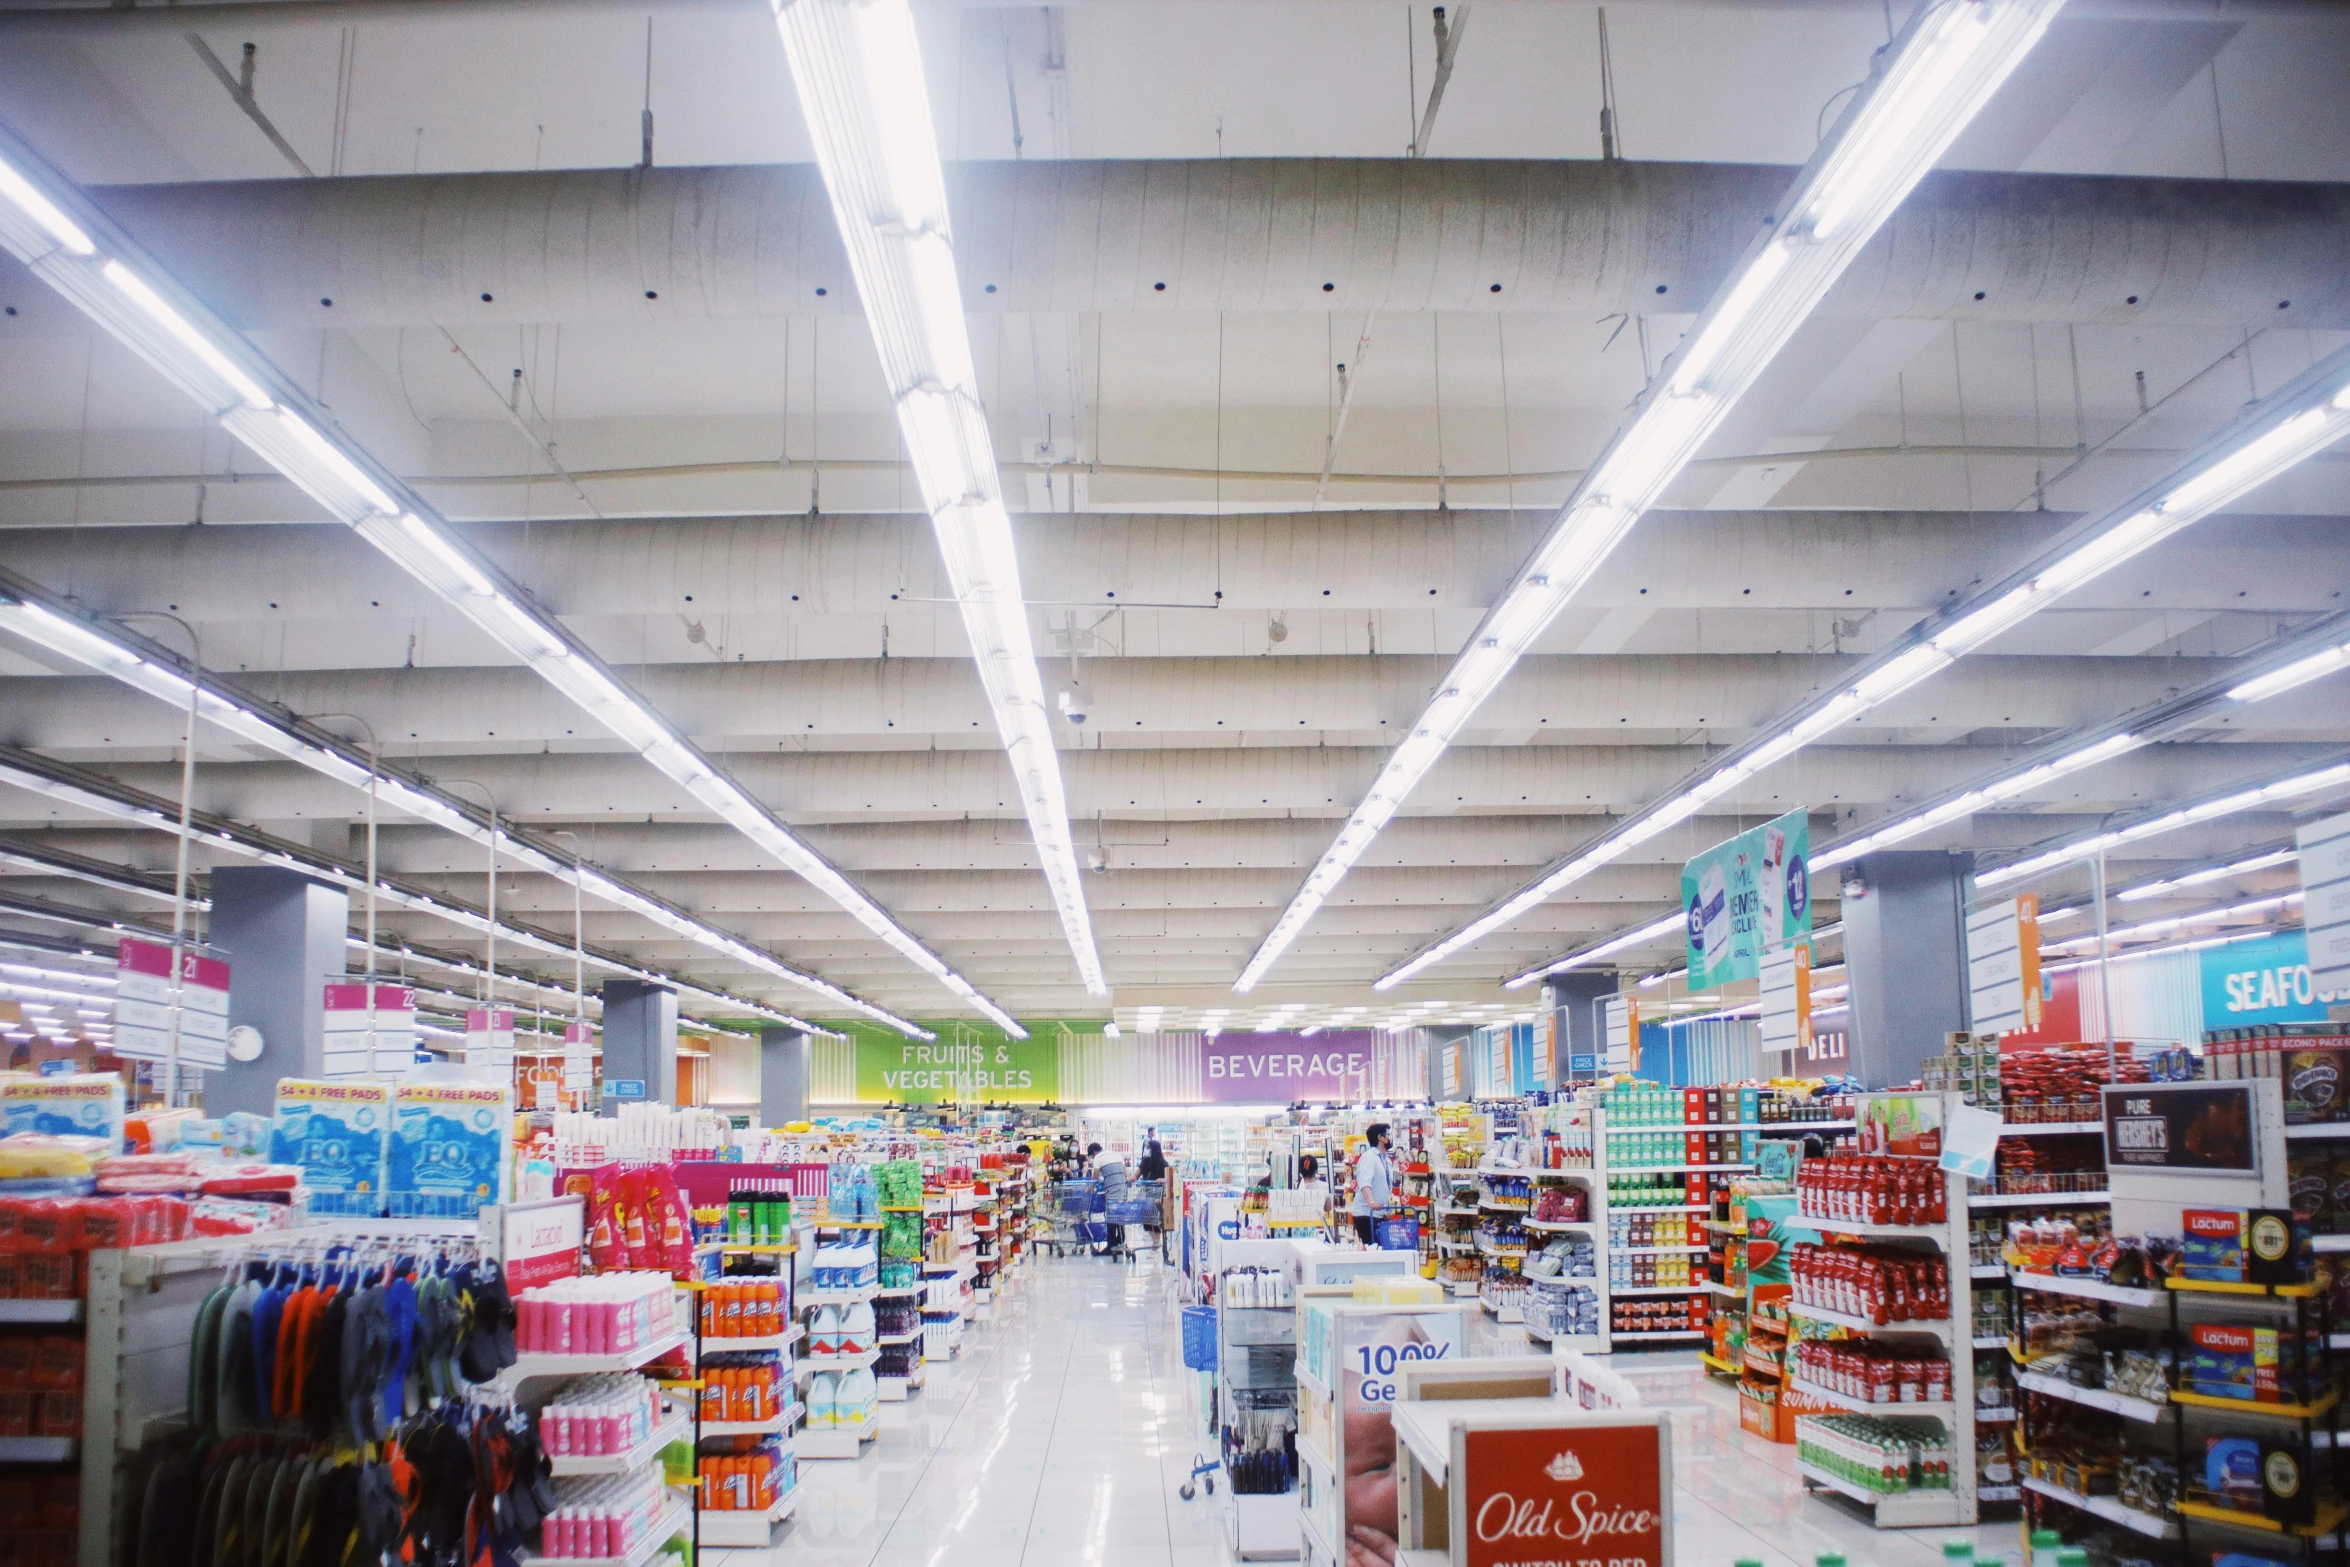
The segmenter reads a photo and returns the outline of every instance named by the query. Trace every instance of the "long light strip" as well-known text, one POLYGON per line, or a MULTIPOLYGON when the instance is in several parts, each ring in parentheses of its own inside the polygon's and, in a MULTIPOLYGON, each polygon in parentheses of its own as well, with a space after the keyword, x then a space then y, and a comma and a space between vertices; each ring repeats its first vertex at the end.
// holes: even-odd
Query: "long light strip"
MULTIPOLYGON (((2304 893, 2297 889, 2282 894, 2165 918, 2110 928, 2104 935, 2107 942, 2160 939, 2194 927, 2273 913, 2302 902, 2304 893)), ((2090 934, 2045 946, 2042 951, 2054 954, 2066 954, 2097 945, 2100 937, 2090 934)))
MULTIPOLYGON (((2102 961, 2114 965, 2175 953, 2201 951, 2302 928, 2298 926, 2276 926, 2270 925, 2239 931, 2233 931, 2185 942, 2133 949, 2129 952, 2110 954, 2102 961)), ((2084 970, 2096 967, 2101 960, 2096 957, 2045 965, 2042 970, 2044 975, 2084 970)))
POLYGON ((1007 759, 1015 776, 1039 860, 1083 984, 1092 996, 1108 994, 1072 838, 1064 784, 1022 590, 1014 540, 979 388, 953 248, 940 158, 912 10, 903 0, 776 0, 776 18, 798 96, 908 451, 1007 759))
POLYGON ((2122 889, 2115 894, 2116 901, 2127 903, 2171 895, 2218 880, 2234 878, 2296 862, 2297 850, 2288 845, 2172 876, 2122 889))
MULTIPOLYGON (((177 834, 177 815, 156 804, 138 803, 0 758, 0 784, 8 784, 106 818, 177 834)), ((365 879, 324 861, 299 858, 255 835, 207 824, 197 836, 205 846, 311 876, 349 890, 365 890, 365 879)), ((701 986, 591 950, 585 952, 586 963, 599 970, 704 995, 729 1007, 796 1027, 812 1028, 803 1020, 759 1003, 701 986)), ((474 909, 378 878, 377 897, 385 903, 454 924, 478 935, 492 930, 491 921, 474 909)), ((569 961, 574 955, 574 946, 502 920, 494 926, 500 941, 569 961)))
POLYGON ((2104 851, 2206 821, 2287 801, 2330 789, 2350 787, 2350 759, 2313 769, 2290 774, 2268 783, 2230 791, 2188 805, 2146 816, 2121 828, 2081 836, 2022 859, 1977 874, 1977 886, 1986 890, 2011 884, 2071 862, 2091 858, 2104 851))
MULTIPOLYGON (((1724 760, 1685 780, 1669 793, 1380 978, 1375 988, 1390 987, 1498 931, 1648 838, 1678 824, 1764 770, 1925 681, 2074 590, 2350 435, 2350 347, 2315 366, 2238 419, 2137 495, 2075 528, 2065 541, 1944 612, 1866 663, 1833 691, 1796 705, 1724 760)), ((2239 703, 2265 700, 2350 665, 2350 641, 2338 640, 2314 653, 2255 676, 2226 693, 2239 703)))
POLYGON ((730 778, 692 742, 621 684, 604 664, 317 407, 244 338, 207 309, 22 140, 0 128, 0 241, 34 273, 210 412, 232 434, 709 809, 840 906, 875 936, 1017 1038, 1026 1031, 730 778))
MULTIPOLYGON (((701 947, 798 986, 836 1004, 925 1040, 935 1035, 832 983, 790 967, 756 948, 574 858, 556 854, 505 824, 494 835, 500 855, 647 919, 701 947)), ((185 711, 192 667, 109 624, 82 616, 59 601, 40 602, 29 583, 0 570, 0 589, 18 595, 14 602, 0 597, 0 629, 66 657, 185 711)), ((305 736, 295 720, 275 714, 223 685, 207 670, 196 693, 201 716, 249 743, 355 789, 366 788, 370 764, 326 738, 305 736)), ((420 780, 401 776, 378 763, 374 767, 378 802, 478 844, 489 845, 493 834, 470 806, 420 780)))
MULTIPOLYGON (((2204 723, 2222 711, 2251 704, 2290 687, 2281 687, 2246 699, 2235 694, 2252 683, 2233 675, 2126 716, 2116 725, 2089 726, 2059 739, 2060 754, 2051 761, 2024 763, 1886 821, 1813 854, 1811 870, 1832 869, 1869 852, 1890 847, 1995 803, 2030 791, 2070 773, 2204 723)), ((2308 642, 2335 635, 2338 617, 2330 617, 2309 631, 2283 640, 2254 662, 2291 668, 2308 642)), ((1592 960, 1600 954, 1588 948, 1520 972, 1504 981, 1505 988, 1517 988, 1592 960)), ((2277 789, 2276 799, 2326 786, 2321 782, 2288 789, 2289 779, 2220 797, 2219 804, 2277 789)), ((1978 874, 1978 886, 1995 886, 2008 870, 1978 874)), ((1643 927, 1660 936, 1683 916, 1643 927)), ((2186 809, 2228 814, 2210 802, 2186 809)), ((2050 864, 2075 856, 2059 852, 2050 864)), ((1628 935, 1610 939, 1631 946, 1628 935)))
POLYGON ((1884 221, 2036 43, 2063 0, 1941 0, 1921 6, 1903 31, 1878 57, 1875 74, 1804 169, 1647 395, 1581 480, 1544 538, 1498 599, 1366 794, 1245 967, 1234 988, 1246 993, 1264 977, 1519 659, 1694 456, 1884 221))

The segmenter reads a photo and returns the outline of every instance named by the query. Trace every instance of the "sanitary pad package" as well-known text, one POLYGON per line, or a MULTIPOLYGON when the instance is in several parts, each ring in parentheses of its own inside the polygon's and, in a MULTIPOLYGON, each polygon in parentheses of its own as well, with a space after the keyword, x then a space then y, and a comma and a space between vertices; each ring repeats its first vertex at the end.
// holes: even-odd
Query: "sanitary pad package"
POLYGON ((384 1212, 388 1134, 392 1112, 392 1086, 380 1083, 284 1079, 279 1082, 269 1152, 273 1163, 298 1167, 314 1213, 372 1217, 384 1212))
POLYGON ((508 1202, 511 1164, 508 1154, 514 1111, 511 1085, 403 1082, 394 1088, 392 1137, 388 1155, 388 1212, 395 1217, 471 1217, 483 1206, 508 1202))

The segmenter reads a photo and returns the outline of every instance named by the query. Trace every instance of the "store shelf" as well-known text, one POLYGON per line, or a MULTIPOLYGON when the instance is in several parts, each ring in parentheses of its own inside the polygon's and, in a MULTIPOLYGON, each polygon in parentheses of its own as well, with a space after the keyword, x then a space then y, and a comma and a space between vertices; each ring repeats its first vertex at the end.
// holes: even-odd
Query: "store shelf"
POLYGON ((1798 1214, 1789 1217, 1783 1222, 1790 1228, 1882 1238, 1917 1238, 1941 1242, 1946 1238, 1949 1228, 1948 1224, 1878 1224, 1859 1221, 1818 1217, 1798 1214))
POLYGON ((1609 1175, 1638 1175, 1692 1173, 1744 1173, 1753 1171, 1757 1166, 1745 1163, 1722 1164, 1618 1165, 1611 1164, 1606 1168, 1609 1175))
POLYGON ((805 1404, 795 1400, 776 1415, 760 1421, 738 1422, 703 1421, 698 1434, 703 1438, 772 1434, 788 1431, 793 1423, 805 1413, 805 1404))
POLYGON ((1609 1336, 1611 1342, 1706 1339, 1709 1335, 1707 1330, 1698 1329, 1639 1331, 1611 1330, 1609 1336))
POLYGON ((1745 1293, 1743 1289, 1724 1284, 1717 1281, 1707 1280, 1702 1286, 1707 1292, 1720 1295, 1734 1299, 1743 1298, 1745 1293))
POLYGON ((719 1242, 712 1249, 723 1254, 754 1255, 793 1255, 799 1250, 795 1243, 753 1243, 719 1242))
POLYGON ((878 1417, 857 1427, 838 1427, 822 1430, 801 1430, 793 1439, 795 1456, 802 1460, 819 1459, 854 1459, 858 1457, 863 1443, 874 1439, 879 1433, 878 1417))
POLYGON ((2293 1124, 2285 1127, 2285 1135, 2288 1140, 2317 1140, 2350 1138, 2350 1121, 2293 1124))
POLYGON ((700 1514, 698 1536, 702 1547, 761 1549, 771 1544, 774 1529, 792 1516, 798 1505, 800 1493, 796 1485, 770 1509, 760 1512, 737 1509, 708 1509, 700 1514))
POLYGON ((1954 1423, 1957 1413, 1956 1406, 1950 1402, 1920 1403, 1875 1403, 1834 1392, 1799 1377, 1790 1377, 1789 1390, 1848 1411, 1877 1416, 1921 1416, 1939 1419, 1947 1425, 1954 1423))
POLYGON ((2162 1418, 2166 1405, 2104 1390, 2081 1387, 2058 1378, 2038 1373, 2018 1371, 2013 1378, 2017 1387, 2026 1391, 2118 1414, 2136 1421, 2151 1423, 2162 1418))
POLYGON ((843 1290, 821 1290, 812 1288, 797 1292, 794 1301, 795 1312, 811 1306, 832 1305, 851 1305, 871 1301, 880 1297, 881 1289, 876 1283, 843 1290))
POLYGON ((1610 1245, 1609 1255, 1667 1255, 1704 1254, 1710 1249, 1704 1245, 1619 1247, 1610 1245))
POLYGON ((1977 1488, 1977 1503, 1995 1503, 2020 1502, 2023 1489, 2018 1485, 1982 1485, 1977 1488))
POLYGON ((2192 1407, 2212 1409, 2234 1414, 2290 1421, 2314 1419, 2333 1409, 2340 1399, 2337 1392, 2330 1390, 2310 1404, 2291 1404, 2238 1399, 2173 1389, 2169 1396, 2173 1403, 2192 1407))
POLYGON ((683 1498, 676 1498, 672 1506, 625 1555, 610 1557, 549 1556, 526 1551, 518 1558, 524 1567, 642 1567, 671 1539, 691 1525, 693 1509, 683 1498))
POLYGON ((1681 1297, 1703 1292, 1703 1283, 1694 1283, 1682 1286, 1611 1287, 1606 1291, 1611 1299, 1643 1297, 1681 1297))
POLYGON ((2004 1122, 1999 1135, 2003 1138, 2048 1135, 2073 1135, 2102 1134, 2104 1129, 2103 1121, 2080 1121, 2076 1122, 2004 1122))
POLYGON ((2170 1291, 2181 1293, 2196 1293, 2245 1297, 2266 1297, 2284 1299, 2314 1299, 2321 1291, 2322 1285, 2315 1281, 2285 1285, 2273 1285, 2228 1281, 2170 1278, 2165 1282, 2170 1291))
POLYGON ((627 1474, 649 1464, 672 1442, 684 1439, 691 1434, 693 1422, 690 1408, 685 1408, 660 1424, 643 1440, 624 1452, 616 1454, 549 1456, 550 1469, 553 1476, 627 1474))
MULTIPOLYGON (((1790 1300, 1786 1307, 1790 1315, 1870 1334, 1904 1334, 1930 1335, 1949 1342, 1952 1325, 1949 1319, 1896 1321, 1879 1324, 1870 1319, 1846 1314, 1790 1300)), ((2004 1337, 1996 1342, 2004 1345, 2004 1337)))
POLYGON ((1598 1228, 1598 1221, 1591 1220, 1569 1221, 1545 1220, 1528 1217, 1520 1221, 1523 1227, 1532 1230, 1565 1231, 1589 1230, 1598 1228))
POLYGON ((2022 1488, 2053 1499, 2151 1538, 2171 1540, 2177 1537, 2177 1527, 2161 1517, 2124 1506, 2115 1497, 2087 1496, 2064 1489, 2044 1480, 2027 1477, 2021 1481, 2022 1488))
POLYGON ((706 1335, 699 1341, 703 1353, 744 1353, 787 1350, 805 1336, 805 1326, 796 1326, 789 1332, 771 1335, 744 1336, 728 1336, 706 1335))
POLYGON ((82 1322, 84 1314, 84 1301, 77 1299, 0 1299, 0 1323, 27 1324, 69 1324, 82 1322))
POLYGON ((2104 1191, 2090 1192, 2002 1193, 1970 1193, 1967 1200, 1970 1208, 2052 1207, 2059 1208, 2109 1205, 2111 1193, 2104 1191))
POLYGON ((2016 1421, 2019 1417, 2019 1412, 2013 1408, 1994 1407, 1988 1408, 1977 1405, 1972 1413, 1976 1424, 1998 1424, 2016 1421))
POLYGON ((2287 1526, 2259 1515, 2182 1499, 2175 1505, 2182 1515, 2196 1520, 2307 1539, 2318 1538, 2331 1534, 2350 1516, 2350 1504, 2330 1503, 2319 1509, 2315 1523, 2304 1526, 2287 1526))
POLYGON ((527 1380, 543 1377, 633 1371, 690 1342, 691 1335, 680 1330, 654 1339, 634 1350, 615 1354, 571 1354, 523 1353, 489 1385, 508 1394, 527 1380))
POLYGON ((1710 1214, 1712 1210, 1711 1204, 1657 1205, 1630 1203, 1610 1202, 1610 1213, 1649 1214, 1693 1213, 1710 1214))
POLYGON ((1975 1280, 1984 1281, 2006 1281, 2008 1277, 2008 1270, 2004 1264, 1996 1263, 1984 1264, 1970 1264, 1970 1277, 1975 1280))
POLYGON ((2125 1305, 2152 1307, 2160 1306, 2165 1300, 2164 1291, 2157 1289, 2143 1289, 2111 1285, 2098 1280, 2064 1277, 2018 1270, 2010 1275, 2017 1289, 2061 1294, 2125 1305))
POLYGON ((1707 1352, 1701 1351, 1699 1355, 1700 1362, 1708 1368, 1727 1375, 1736 1376, 1741 1375, 1742 1369, 1738 1364, 1717 1357, 1707 1352))
POLYGON ((1795 1469, 1804 1479, 1837 1492, 1874 1509, 1879 1527, 1897 1528, 1956 1524, 1959 1520, 1958 1500, 1954 1491, 1946 1488, 1897 1492, 1874 1491, 1798 1459, 1795 1469))

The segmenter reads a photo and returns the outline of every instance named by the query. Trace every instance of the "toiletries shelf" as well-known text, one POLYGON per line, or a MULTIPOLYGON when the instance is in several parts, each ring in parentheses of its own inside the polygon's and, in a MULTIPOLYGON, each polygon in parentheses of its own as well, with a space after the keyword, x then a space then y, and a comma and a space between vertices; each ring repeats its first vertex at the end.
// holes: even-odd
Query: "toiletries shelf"
POLYGON ((850 1354, 814 1355, 803 1357, 795 1363, 795 1371, 803 1378, 824 1371, 842 1372, 869 1368, 878 1362, 879 1350, 867 1350, 850 1354))
POLYGON ((490 1386, 507 1401, 521 1384, 537 1378, 629 1371, 645 1366, 689 1342, 691 1335, 681 1330, 655 1337, 633 1350, 604 1354, 578 1354, 522 1353, 490 1386))
POLYGON ((799 1501, 799 1490, 796 1484, 766 1510, 732 1509, 708 1509, 700 1514, 698 1529, 699 1544, 704 1547, 759 1549, 769 1546, 775 1527, 794 1515, 799 1501))
POLYGON ((518 1558, 523 1567, 644 1567, 667 1542, 689 1527, 695 1510, 688 1500, 672 1491, 673 1504, 651 1528, 623 1555, 606 1557, 551 1556, 526 1551, 518 1558))
POLYGON ((691 1434, 693 1422, 690 1408, 681 1407, 680 1411, 658 1425, 647 1437, 623 1452, 611 1454, 549 1456, 550 1469, 553 1476, 609 1475, 630 1473, 652 1462, 671 1442, 683 1440, 691 1434))

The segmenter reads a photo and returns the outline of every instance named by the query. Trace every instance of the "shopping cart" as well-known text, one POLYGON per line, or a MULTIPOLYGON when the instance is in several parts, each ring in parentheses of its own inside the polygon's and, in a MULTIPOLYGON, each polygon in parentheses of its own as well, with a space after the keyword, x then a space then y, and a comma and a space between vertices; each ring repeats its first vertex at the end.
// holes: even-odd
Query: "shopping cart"
POLYGON ((1061 1181, 1055 1184, 1053 1200, 1048 1215, 1048 1232, 1038 1243, 1039 1249, 1060 1257, 1072 1249, 1081 1250, 1106 1238, 1106 1227, 1095 1220, 1102 1207, 1098 1182, 1086 1179, 1061 1181))
MULTIPOLYGON (((1108 1228, 1109 1243, 1105 1255, 1131 1260, 1139 1251, 1132 1241, 1132 1231, 1140 1229, 1156 1236, 1163 1220, 1164 1184, 1158 1180, 1130 1184, 1125 1197, 1105 1205, 1102 1216, 1108 1228)), ((1160 1243, 1154 1238, 1149 1244, 1155 1247, 1160 1243)))

